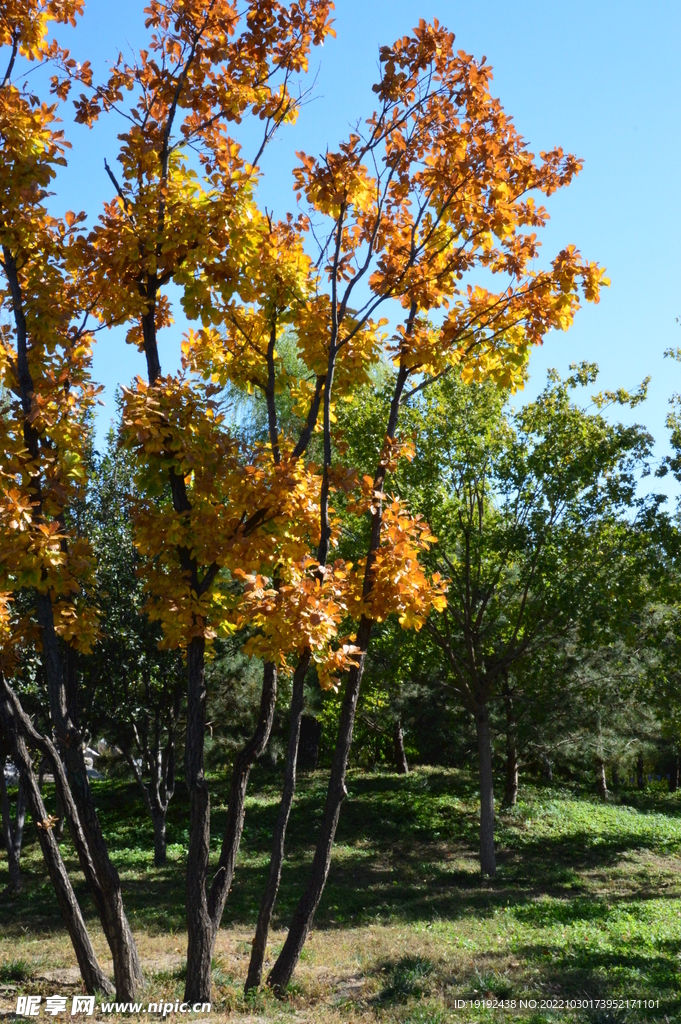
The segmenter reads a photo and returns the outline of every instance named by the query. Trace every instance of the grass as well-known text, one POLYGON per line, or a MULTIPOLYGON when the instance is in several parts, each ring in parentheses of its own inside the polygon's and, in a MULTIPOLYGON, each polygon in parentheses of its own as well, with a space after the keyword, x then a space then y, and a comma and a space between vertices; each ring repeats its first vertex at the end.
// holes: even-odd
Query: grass
MULTIPOLYGON (((630 794, 604 805, 572 789, 524 787, 521 803, 511 812, 500 812, 497 827, 499 871, 494 881, 482 881, 476 863, 477 812, 473 778, 465 771, 421 768, 404 777, 382 772, 351 772, 329 881, 290 993, 282 1004, 263 991, 245 1002, 242 991, 277 807, 277 777, 260 769, 254 773, 238 870, 215 950, 213 1019, 363 1024, 464 1024, 510 1020, 525 1024, 569 1021, 605 1024, 681 1021, 681 801, 662 793, 630 794), (638 1006, 638 1000, 654 1000, 653 1007, 638 1006)), ((181 793, 171 807, 169 865, 154 868, 152 830, 134 787, 107 782, 95 784, 104 829, 122 878, 126 902, 147 977, 145 1001, 181 999, 185 955, 183 874, 187 840, 187 807, 181 793)), ((0 894, 0 1010, 14 1007, 17 992, 52 994, 79 990, 73 976, 60 973, 76 965, 30 824, 23 860, 25 892, 18 898, 0 894)), ((271 964, 285 937, 285 927, 305 882, 324 796, 324 773, 303 776, 289 830, 288 855, 267 958, 271 964)), ((62 846, 101 961, 110 969, 107 948, 68 843, 62 846)), ((225 786, 213 783, 214 857, 223 828, 225 786)), ((4 854, 0 864, 0 889, 8 882, 4 854)))

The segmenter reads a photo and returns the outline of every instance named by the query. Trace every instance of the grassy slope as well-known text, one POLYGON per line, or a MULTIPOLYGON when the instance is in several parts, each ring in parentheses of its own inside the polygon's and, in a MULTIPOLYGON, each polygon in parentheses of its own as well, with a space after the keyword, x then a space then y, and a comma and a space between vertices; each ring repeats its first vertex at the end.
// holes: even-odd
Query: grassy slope
MULTIPOLYGON (((475 861, 476 809, 474 788, 468 773, 423 768, 405 778, 381 773, 352 773, 330 880, 288 1003, 282 1006, 263 994, 246 1006, 240 998, 250 941, 267 864, 270 829, 276 813, 277 779, 260 771, 253 779, 238 874, 228 903, 216 956, 214 1000, 223 1015, 243 1020, 375 1021, 430 1022, 516 1019, 520 1021, 681 1021, 681 986, 677 972, 681 948, 681 803, 674 797, 630 797, 604 806, 568 791, 526 788, 516 810, 501 814, 497 829, 500 869, 494 882, 481 882, 475 861), (460 1009, 456 999, 585 998, 659 999, 659 1009, 570 1011, 460 1009)), ((181 798, 172 805, 170 862, 164 870, 153 868, 151 830, 134 788, 100 782, 97 793, 112 851, 121 872, 129 911, 149 979, 147 998, 181 998, 183 952, 183 861, 187 809, 181 798)), ((18 900, 0 897, 0 980, 10 984, 0 1005, 8 1010, 17 991, 68 993, 67 976, 49 972, 75 963, 44 873, 31 824, 24 861, 27 892, 18 900), (23 971, 32 981, 12 980, 23 971)), ((289 854, 272 939, 273 953, 283 941, 283 929, 304 883, 324 794, 323 773, 303 778, 289 832, 289 854)), ((105 962, 108 954, 82 883, 78 883, 98 951, 105 962)), ((224 813, 217 785, 213 823, 219 836, 224 813)), ((7 883, 5 855, 0 862, 0 888, 7 883)))

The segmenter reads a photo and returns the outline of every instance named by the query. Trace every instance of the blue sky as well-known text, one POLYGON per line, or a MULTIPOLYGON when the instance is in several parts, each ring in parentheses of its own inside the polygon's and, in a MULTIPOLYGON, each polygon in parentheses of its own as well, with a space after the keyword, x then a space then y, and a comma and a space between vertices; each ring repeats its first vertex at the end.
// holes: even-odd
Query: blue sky
MULTIPOLYGON (((647 374, 652 376, 649 399, 634 415, 656 436, 660 456, 667 450, 664 420, 670 395, 681 388, 681 365, 662 358, 665 348, 681 344, 679 277, 681 130, 681 61, 679 57, 681 6, 677 0, 568 0, 504 0, 337 0, 336 37, 313 55, 312 67, 318 74, 314 100, 303 109, 298 125, 281 133, 264 158, 260 199, 278 215, 293 207, 291 175, 296 149, 316 153, 337 145, 353 121, 371 112, 379 46, 409 31, 422 18, 437 18, 456 34, 458 46, 477 56, 485 55, 494 68, 493 90, 535 152, 559 145, 583 158, 586 166, 574 185, 547 201, 551 220, 541 239, 546 260, 569 242, 606 267, 612 283, 599 305, 583 309, 569 334, 553 333, 532 357, 526 398, 541 389, 548 366, 566 372, 569 363, 587 358, 601 365, 600 387, 636 386, 647 374)), ((74 146, 70 166, 60 179, 58 205, 95 214, 111 189, 103 167, 104 155, 112 162, 117 152, 116 119, 108 118, 91 130, 65 124, 74 146)), ((120 49, 144 43, 142 3, 131 0, 90 0, 79 28, 68 36, 75 56, 92 59, 97 75, 120 49)), ((94 375, 106 388, 99 424, 104 430, 113 414, 115 386, 144 371, 142 359, 115 331, 100 335, 96 350, 94 375)), ((180 321, 162 341, 163 371, 172 371, 179 361, 180 321)), ((671 494, 677 485, 664 481, 671 494)))

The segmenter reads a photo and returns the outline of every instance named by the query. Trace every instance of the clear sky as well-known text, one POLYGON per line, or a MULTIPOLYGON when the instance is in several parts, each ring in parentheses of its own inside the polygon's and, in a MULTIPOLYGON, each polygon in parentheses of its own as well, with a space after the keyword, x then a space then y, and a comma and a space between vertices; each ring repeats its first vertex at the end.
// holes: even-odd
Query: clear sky
MULTIPOLYGON (((671 0, 503 0, 337 0, 336 37, 314 54, 312 66, 319 71, 314 100, 303 109, 298 125, 284 130, 264 158, 261 200, 279 216, 293 207, 291 170, 297 149, 317 154, 347 136, 349 124, 371 112, 379 46, 409 31, 421 19, 437 18, 457 35, 457 45, 478 57, 486 55, 494 70, 493 90, 535 152, 558 145, 584 159, 585 167, 575 184, 547 201, 552 220, 542 236, 545 259, 572 241, 588 259, 604 264, 612 281, 600 304, 583 309, 569 334, 552 333, 531 358, 531 379, 524 394, 531 397, 542 387, 548 366, 566 372, 569 363, 587 358, 601 365, 601 387, 634 386, 651 374, 650 399, 634 414, 657 438, 659 455, 667 450, 664 420, 670 395, 681 388, 681 365, 662 358, 666 347, 681 345, 679 281, 681 130, 681 3, 671 0)), ((59 206, 95 213, 112 191, 102 165, 105 154, 111 164, 117 151, 115 118, 107 118, 93 130, 65 124, 74 146, 70 166, 59 183, 59 206)), ((69 40, 75 56, 92 59, 95 72, 103 75, 107 58, 144 41, 142 3, 137 0, 89 0, 84 18, 69 40)), ((115 386, 144 371, 142 357, 123 343, 121 332, 100 334, 95 357, 95 376, 106 388, 100 422, 104 429, 113 415, 115 386)), ((165 373, 178 366, 181 322, 164 339, 161 354, 165 373)), ((669 493, 676 493, 676 484, 665 481, 669 493)))

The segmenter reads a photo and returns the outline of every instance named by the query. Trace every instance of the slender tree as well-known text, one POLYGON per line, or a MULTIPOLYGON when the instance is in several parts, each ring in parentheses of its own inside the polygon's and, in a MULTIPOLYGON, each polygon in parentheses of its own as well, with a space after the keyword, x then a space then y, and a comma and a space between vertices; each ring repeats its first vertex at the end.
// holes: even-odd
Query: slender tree
POLYGON ((80 661, 81 716, 92 735, 101 736, 122 751, 133 778, 137 781, 154 828, 154 855, 157 866, 166 863, 166 817, 175 789, 179 720, 184 706, 185 674, 180 651, 158 647, 164 637, 159 622, 150 622, 143 610, 145 595, 142 582, 137 575, 140 560, 133 543, 129 508, 133 486, 130 457, 118 447, 112 431, 105 454, 91 472, 84 518, 86 531, 98 554, 93 597, 103 622, 90 655, 80 661))
POLYGON ((18 87, 23 62, 53 60, 58 72, 52 79, 52 92, 65 99, 72 76, 89 82, 89 66, 80 66, 55 42, 46 41, 49 22, 75 22, 83 3, 53 0, 5 7, 0 17, 0 41, 9 52, 7 68, 0 89, 0 137, 2 143, 0 235, 2 284, 0 302, 11 319, 2 329, 0 364, 3 388, 12 398, 0 419, 1 443, 0 540, 1 590, 9 594, 32 593, 33 615, 16 627, 37 628, 52 721, 65 756, 69 778, 97 884, 98 908, 113 957, 118 997, 133 998, 142 977, 133 937, 125 914, 118 874, 108 855, 88 781, 69 679, 73 661, 68 650, 89 650, 96 627, 96 615, 84 598, 93 567, 92 549, 69 524, 70 511, 84 489, 89 432, 86 424, 97 392, 89 377, 91 338, 87 323, 88 303, 81 288, 78 252, 82 214, 67 213, 63 220, 50 216, 45 202, 57 168, 64 165, 67 142, 57 124, 57 107, 18 87))
POLYGON ((286 468, 269 474, 257 463, 244 473, 242 452, 225 429, 209 388, 187 377, 162 377, 157 334, 171 319, 165 288, 172 281, 181 288, 185 312, 208 327, 219 319, 215 296, 226 302, 242 282, 241 264, 262 232, 262 219, 253 216, 252 193, 261 152, 279 125, 295 120, 300 103, 293 91, 295 78, 306 70, 311 45, 321 43, 330 30, 328 0, 309 0, 291 5, 253 0, 241 8, 224 0, 208 4, 151 1, 146 11, 150 43, 131 63, 119 57, 107 83, 79 101, 77 119, 91 124, 103 110, 120 110, 129 120, 116 172, 105 165, 116 194, 88 241, 92 292, 102 319, 121 319, 132 324, 127 338, 145 353, 148 383, 139 380, 127 395, 124 416, 125 443, 138 452, 141 501, 136 519, 138 550, 149 559, 148 587, 168 645, 185 648, 188 672, 186 773, 192 808, 187 880, 188 960, 186 999, 210 1000, 210 968, 213 946, 232 879, 243 822, 245 789, 251 765, 267 743, 277 691, 276 664, 266 660, 260 720, 254 736, 235 763, 226 831, 218 868, 210 889, 207 884, 210 802, 203 766, 205 731, 205 646, 226 615, 225 564, 260 567, 267 555, 248 556, 248 538, 288 502, 290 518, 306 518, 299 479, 286 468), (228 129, 251 113, 263 126, 262 142, 248 163, 228 129), (124 89, 135 92, 132 108, 123 109, 124 89), (199 178, 187 154, 197 154, 204 180, 199 178))
POLYGON ((398 438, 399 409, 412 390, 456 365, 463 365, 467 378, 492 377, 507 384, 517 379, 529 351, 551 327, 568 328, 577 307, 580 284, 587 299, 596 299, 604 274, 594 265, 584 265, 573 247, 561 252, 548 271, 533 271, 530 265, 537 252, 536 235, 523 229, 542 226, 547 215, 527 194, 535 190, 548 194, 571 181, 580 163, 556 149, 537 162, 489 92, 489 67, 453 50, 453 35, 439 26, 421 22, 414 34, 381 51, 381 79, 374 88, 380 107, 336 152, 328 152, 319 161, 304 155, 295 179, 317 220, 327 217, 327 225, 314 228, 323 240, 320 260, 329 288, 319 302, 326 314, 327 373, 324 392, 322 488, 320 498, 320 550, 330 534, 329 485, 332 478, 334 374, 338 352, 354 344, 357 325, 388 299, 398 300, 405 314, 390 351, 395 367, 392 392, 373 475, 367 478, 364 509, 370 520, 370 535, 359 570, 355 666, 348 671, 322 824, 309 881, 294 914, 286 941, 267 982, 281 992, 293 974, 325 885, 345 786, 344 782, 364 664, 373 625, 394 610, 404 625, 418 625, 432 606, 445 603, 430 590, 417 557, 432 542, 424 523, 407 512, 399 499, 385 500, 385 481, 405 448, 398 438), (499 294, 459 282, 478 267, 503 275, 506 284, 499 294), (437 312, 441 318, 437 326, 427 318, 437 312), (360 297, 360 281, 368 297, 360 297))
MULTIPOLYGON (((480 854, 482 873, 495 875, 494 797, 490 703, 502 697, 508 717, 507 802, 512 804, 517 787, 513 693, 509 685, 509 670, 538 647, 565 638, 589 618, 592 631, 624 557, 621 522, 635 504, 635 478, 650 452, 650 436, 640 428, 608 423, 601 410, 611 403, 635 406, 646 392, 596 395, 596 411, 582 410, 571 398, 572 389, 594 382, 597 369, 584 363, 564 382, 552 371, 547 386, 538 399, 515 413, 503 409, 505 395, 492 386, 465 386, 453 376, 433 387, 412 415, 421 454, 404 473, 405 493, 432 523, 439 540, 432 562, 450 578, 447 609, 428 621, 429 636, 441 653, 453 687, 476 722, 481 801, 480 854)), ((626 590, 632 602, 637 588, 626 590)), ((611 597, 608 616, 615 615, 611 597)))

